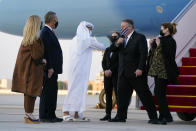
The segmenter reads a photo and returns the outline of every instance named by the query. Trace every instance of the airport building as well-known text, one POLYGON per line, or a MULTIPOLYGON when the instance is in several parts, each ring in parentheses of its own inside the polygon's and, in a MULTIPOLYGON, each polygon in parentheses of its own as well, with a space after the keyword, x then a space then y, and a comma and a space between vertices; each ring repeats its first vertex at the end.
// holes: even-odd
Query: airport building
POLYGON ((11 80, 9 79, 0 79, 0 89, 6 89, 11 88, 12 84, 11 80))

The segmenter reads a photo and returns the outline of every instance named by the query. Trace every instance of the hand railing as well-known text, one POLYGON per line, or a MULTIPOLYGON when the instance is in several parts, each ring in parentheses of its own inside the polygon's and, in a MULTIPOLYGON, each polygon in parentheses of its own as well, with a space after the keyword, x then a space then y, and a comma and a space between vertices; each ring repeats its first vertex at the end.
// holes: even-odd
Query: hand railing
POLYGON ((173 23, 178 23, 181 19, 189 10, 196 2, 196 0, 191 0, 180 12, 172 21, 172 23, 175 22, 173 23))

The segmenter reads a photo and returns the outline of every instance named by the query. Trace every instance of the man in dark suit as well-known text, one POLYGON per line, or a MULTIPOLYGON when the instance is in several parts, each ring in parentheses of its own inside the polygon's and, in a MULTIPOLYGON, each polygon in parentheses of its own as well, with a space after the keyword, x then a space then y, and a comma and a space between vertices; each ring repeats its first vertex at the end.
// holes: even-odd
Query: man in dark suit
POLYGON ((118 106, 117 113, 116 117, 110 120, 110 122, 126 122, 128 108, 133 91, 134 89, 142 102, 147 112, 150 119, 148 123, 157 124, 157 115, 156 110, 150 90, 148 89, 147 80, 146 65, 147 53, 148 55, 147 48, 147 43, 146 39, 144 35, 136 32, 135 30, 134 32, 134 24, 132 20, 131 19, 127 19, 122 21, 121 25, 123 37, 119 38, 116 44, 117 48, 121 49, 120 50, 119 55, 119 69, 117 89, 118 89, 118 106))
POLYGON ((62 53, 61 47, 58 40, 56 35, 54 31, 54 29, 56 29, 58 25, 58 19, 55 12, 49 11, 45 16, 45 25, 41 31, 40 35, 40 39, 43 41, 45 50, 44 56, 47 61, 47 65, 44 71, 44 78, 42 94, 41 93, 40 102, 39 115, 40 121, 45 122, 61 122, 62 120, 61 118, 57 118, 55 113, 57 101, 57 97, 58 87, 57 83, 58 75, 62 73, 63 56, 62 53))

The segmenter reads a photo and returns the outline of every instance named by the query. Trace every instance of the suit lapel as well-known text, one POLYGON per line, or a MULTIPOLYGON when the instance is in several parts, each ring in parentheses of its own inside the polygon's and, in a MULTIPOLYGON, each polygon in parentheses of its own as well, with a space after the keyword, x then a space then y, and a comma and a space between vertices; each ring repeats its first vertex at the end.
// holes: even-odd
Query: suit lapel
POLYGON ((52 36, 52 40, 53 39, 59 43, 58 40, 57 36, 50 30, 52 29, 49 29, 46 25, 45 28, 49 31, 52 36))
POLYGON ((50 30, 52 29, 49 29, 46 25, 45 27, 50 33, 50 35, 51 33, 53 37, 54 36, 57 40, 56 34, 53 34, 55 33, 50 30))
POLYGON ((136 32, 134 31, 132 35, 129 39, 127 43, 126 48, 130 43, 131 45, 131 43, 134 38, 136 32))

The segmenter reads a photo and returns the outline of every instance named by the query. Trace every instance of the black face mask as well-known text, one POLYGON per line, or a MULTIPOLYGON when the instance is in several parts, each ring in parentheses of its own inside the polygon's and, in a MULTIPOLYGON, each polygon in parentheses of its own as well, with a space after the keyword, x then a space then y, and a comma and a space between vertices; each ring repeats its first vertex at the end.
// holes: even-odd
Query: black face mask
POLYGON ((43 22, 41 22, 40 29, 41 30, 43 26, 43 22))
POLYGON ((117 41, 119 37, 117 36, 111 36, 111 41, 113 42, 117 41))
POLYGON ((165 35, 161 29, 160 31, 160 35, 163 36, 165 35))
POLYGON ((55 30, 58 26, 58 20, 55 24, 55 30))

